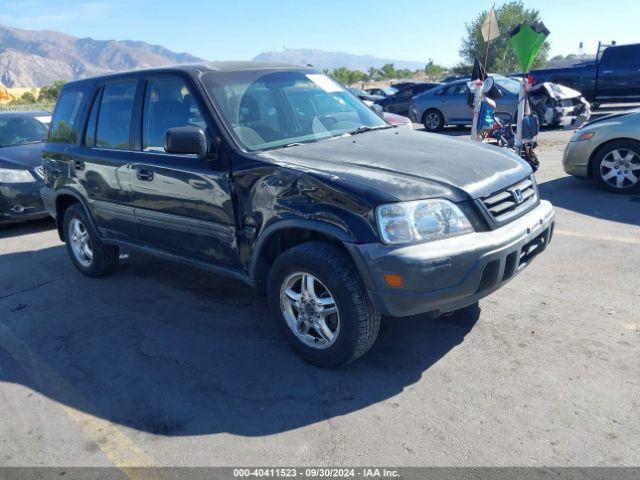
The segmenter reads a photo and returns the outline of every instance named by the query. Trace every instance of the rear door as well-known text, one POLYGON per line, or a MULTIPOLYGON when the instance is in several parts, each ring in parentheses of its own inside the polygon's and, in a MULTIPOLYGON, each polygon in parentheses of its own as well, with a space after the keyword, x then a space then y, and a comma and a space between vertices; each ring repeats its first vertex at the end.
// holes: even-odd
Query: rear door
POLYGON ((404 115, 408 114, 409 107, 409 103, 411 99, 415 94, 413 87, 408 87, 401 90, 392 97, 389 98, 386 102, 386 111, 397 114, 404 115))
POLYGON ((97 85, 92 94, 88 119, 81 143, 72 150, 71 155, 73 159, 71 171, 85 191, 96 222, 102 236, 123 241, 134 242, 139 239, 138 229, 135 223, 130 179, 131 141, 134 102, 140 86, 138 78, 125 78, 111 81, 97 85))
POLYGON ((598 73, 597 96, 597 101, 605 101, 609 99, 622 100, 634 100, 640 98, 640 45, 626 45, 628 46, 610 47, 605 50, 600 61, 598 73))
POLYGON ((195 126, 202 128, 212 140, 215 136, 215 125, 202 114, 206 111, 189 77, 174 76, 150 76, 145 79, 145 86, 141 106, 141 128, 138 133, 141 148, 136 152, 131 175, 136 216, 143 242, 154 249, 197 260, 203 260, 223 266, 234 266, 238 264, 235 242, 236 232, 230 190, 230 165, 220 160, 207 161, 195 155, 180 155, 166 153, 164 147, 164 134, 170 127, 195 126))

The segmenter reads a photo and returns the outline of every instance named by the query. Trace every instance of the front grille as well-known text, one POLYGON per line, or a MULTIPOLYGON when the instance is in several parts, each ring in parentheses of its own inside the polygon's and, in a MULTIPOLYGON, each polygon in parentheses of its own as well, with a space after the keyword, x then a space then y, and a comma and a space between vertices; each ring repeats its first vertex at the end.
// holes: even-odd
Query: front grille
POLYGON ((534 178, 530 177, 506 188, 481 198, 481 202, 485 210, 493 221, 500 223, 504 223, 509 221, 524 213, 537 204, 538 200, 538 196, 534 178))

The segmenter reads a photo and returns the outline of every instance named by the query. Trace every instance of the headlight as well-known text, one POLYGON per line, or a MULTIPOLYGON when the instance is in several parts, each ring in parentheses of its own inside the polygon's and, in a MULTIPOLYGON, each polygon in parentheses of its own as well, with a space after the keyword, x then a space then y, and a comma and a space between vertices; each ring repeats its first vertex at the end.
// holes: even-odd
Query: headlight
POLYGON ((434 199, 382 205, 377 208, 376 213, 377 221, 381 237, 384 243, 391 244, 402 244, 421 241, 435 240, 457 235, 474 232, 473 228, 466 216, 456 205, 449 201, 440 199, 434 199))
POLYGON ((32 174, 26 170, 4 169, 0 169, 0 183, 29 183, 37 181, 32 174))

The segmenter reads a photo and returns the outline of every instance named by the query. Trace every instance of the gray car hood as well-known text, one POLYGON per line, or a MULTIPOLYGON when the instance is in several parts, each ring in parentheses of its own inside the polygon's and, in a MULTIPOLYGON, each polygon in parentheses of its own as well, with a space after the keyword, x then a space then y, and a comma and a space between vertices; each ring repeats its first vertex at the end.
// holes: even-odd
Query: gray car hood
POLYGON ((395 128, 368 132, 360 134, 264 152, 262 156, 282 164, 324 173, 349 183, 357 183, 398 200, 410 200, 433 197, 451 197, 455 201, 481 197, 513 184, 531 174, 532 170, 527 163, 508 150, 480 143, 454 139, 443 135, 395 128))

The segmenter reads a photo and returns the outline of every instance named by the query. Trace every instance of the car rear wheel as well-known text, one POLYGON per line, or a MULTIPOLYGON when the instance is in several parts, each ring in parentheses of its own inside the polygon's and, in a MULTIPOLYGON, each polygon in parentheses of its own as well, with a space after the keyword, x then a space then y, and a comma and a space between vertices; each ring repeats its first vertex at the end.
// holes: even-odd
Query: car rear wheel
POLYGON ((640 143, 626 140, 618 140, 607 145, 597 153, 593 163, 593 176, 598 179, 601 185, 608 190, 619 193, 623 193, 634 192, 640 190, 640 143))
POLYGON ((83 207, 76 203, 67 208, 64 214, 64 231, 67 250, 74 264, 79 271, 90 277, 99 277, 107 275, 116 270, 119 262, 119 248, 102 243, 88 219, 83 207))
POLYGON ((310 242, 292 248, 279 256, 270 270, 267 287, 270 308, 282 332, 296 352, 309 362, 322 367, 335 367, 347 364, 362 356, 373 344, 378 334, 380 323, 380 315, 373 307, 350 258, 337 247, 325 242, 310 242))
POLYGON ((437 110, 428 110, 423 117, 423 124, 426 130, 430 132, 436 132, 440 130, 444 127, 444 118, 442 113, 437 110))

